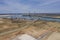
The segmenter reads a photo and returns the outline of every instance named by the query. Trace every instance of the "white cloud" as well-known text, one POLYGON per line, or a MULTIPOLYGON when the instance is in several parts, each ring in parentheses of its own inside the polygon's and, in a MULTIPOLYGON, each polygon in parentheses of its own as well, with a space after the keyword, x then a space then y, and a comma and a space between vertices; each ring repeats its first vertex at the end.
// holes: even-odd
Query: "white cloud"
POLYGON ((31 10, 31 6, 30 5, 26 5, 24 4, 11 1, 3 1, 8 5, 6 6, 2 6, 0 7, 0 11, 12 12, 24 12, 22 13, 27 12, 31 11, 30 8, 31 10))
POLYGON ((60 0, 44 0, 47 1, 43 3, 38 5, 39 6, 46 6, 56 2, 60 1, 60 0))
POLYGON ((4 0, 4 3, 7 5, 1 6, 0 7, 0 13, 28 13, 29 12, 33 13, 36 12, 34 13, 39 12, 37 13, 42 12, 49 12, 50 11, 51 13, 50 9, 49 11, 47 11, 43 8, 41 8, 41 6, 45 7, 47 5, 54 3, 58 1, 60 1, 60 0, 30 0, 28 1, 33 1, 38 2, 45 1, 40 4, 39 2, 39 4, 35 6, 33 5, 29 5, 21 3, 20 4, 17 0, 13 1, 15 0, 4 0), (41 9, 39 9, 40 7, 41 9))

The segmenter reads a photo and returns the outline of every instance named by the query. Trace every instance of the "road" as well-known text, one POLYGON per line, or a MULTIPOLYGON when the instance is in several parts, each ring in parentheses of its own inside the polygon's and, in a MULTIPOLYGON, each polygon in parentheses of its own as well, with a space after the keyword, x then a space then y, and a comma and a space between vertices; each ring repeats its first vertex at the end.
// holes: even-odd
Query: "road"
POLYGON ((9 31, 1 33, 0 32, 0 37, 1 35, 5 35, 11 33, 22 30, 28 27, 34 23, 36 21, 31 22, 33 23, 28 24, 28 25, 21 28, 19 28, 9 31))
POLYGON ((46 32, 39 36, 41 37, 37 38, 37 40, 42 40, 49 36, 52 32, 53 31, 50 31, 46 32))

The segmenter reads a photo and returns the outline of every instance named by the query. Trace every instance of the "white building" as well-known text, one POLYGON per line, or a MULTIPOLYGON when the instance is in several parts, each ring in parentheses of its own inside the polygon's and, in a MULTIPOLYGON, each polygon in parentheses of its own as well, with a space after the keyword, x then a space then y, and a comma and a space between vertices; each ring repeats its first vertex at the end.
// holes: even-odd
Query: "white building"
POLYGON ((27 34, 23 34, 23 35, 18 36, 12 40, 37 40, 35 38, 27 34))

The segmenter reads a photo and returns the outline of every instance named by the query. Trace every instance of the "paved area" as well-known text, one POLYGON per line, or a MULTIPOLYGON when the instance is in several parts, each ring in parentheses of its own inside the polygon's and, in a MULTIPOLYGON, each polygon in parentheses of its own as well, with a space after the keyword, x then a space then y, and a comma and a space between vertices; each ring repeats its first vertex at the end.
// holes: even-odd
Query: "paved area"
POLYGON ((51 35, 47 40, 60 40, 60 33, 56 32, 55 32, 52 34, 51 35))

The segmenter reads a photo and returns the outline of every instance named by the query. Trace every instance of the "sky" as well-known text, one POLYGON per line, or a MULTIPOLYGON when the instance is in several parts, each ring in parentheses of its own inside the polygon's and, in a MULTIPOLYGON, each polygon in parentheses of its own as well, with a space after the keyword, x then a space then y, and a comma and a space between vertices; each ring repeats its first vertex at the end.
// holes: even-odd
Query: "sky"
POLYGON ((60 0, 0 0, 0 13, 60 13, 60 0))

